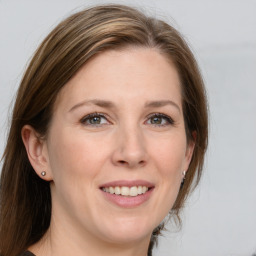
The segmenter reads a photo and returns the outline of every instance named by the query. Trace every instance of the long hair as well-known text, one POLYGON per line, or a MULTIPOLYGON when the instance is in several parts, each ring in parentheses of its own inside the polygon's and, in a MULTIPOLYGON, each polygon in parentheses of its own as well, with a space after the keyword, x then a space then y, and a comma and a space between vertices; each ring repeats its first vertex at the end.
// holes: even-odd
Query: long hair
MULTIPOLYGON (((50 224, 51 214, 51 196, 49 183, 39 178, 35 173, 28 159, 21 137, 21 130, 24 125, 30 125, 42 136, 46 136, 53 111, 54 102, 60 90, 77 72, 92 57, 110 49, 119 49, 131 46, 156 49, 175 65, 179 73, 181 83, 184 117, 187 139, 194 140, 196 134, 194 154, 182 188, 171 211, 173 215, 178 217, 185 200, 195 183, 196 186, 200 179, 203 165, 204 155, 207 145, 208 132, 207 105, 204 86, 197 64, 191 51, 182 37, 173 27, 160 20, 146 16, 141 12, 133 8, 121 5, 104 5, 90 8, 74 14, 63 21, 46 37, 35 53, 22 79, 16 98, 7 142, 3 157, 3 164, 0 185, 0 252, 2 256, 16 256, 34 243, 40 240, 47 230, 50 224)), ((147 255, 151 255, 153 246, 161 229, 160 225, 154 230, 147 255)))

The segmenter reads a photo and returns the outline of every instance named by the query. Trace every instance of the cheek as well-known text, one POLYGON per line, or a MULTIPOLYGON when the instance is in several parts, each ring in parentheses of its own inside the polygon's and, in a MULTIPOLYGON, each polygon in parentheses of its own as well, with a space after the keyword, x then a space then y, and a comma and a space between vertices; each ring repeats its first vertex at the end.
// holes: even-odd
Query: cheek
POLYGON ((170 177, 171 176, 176 176, 181 177, 180 173, 181 174, 184 164, 186 152, 186 141, 184 137, 185 136, 180 136, 176 135, 178 136, 166 136, 166 138, 164 138, 158 141, 158 143, 154 142, 154 144, 152 143, 151 149, 151 153, 150 154, 154 160, 154 161, 162 175, 170 177))
POLYGON ((185 137, 180 135, 176 134, 176 136, 168 136, 157 141, 161 143, 152 143, 150 154, 156 168, 158 177, 159 177, 158 198, 157 202, 156 209, 161 209, 161 218, 164 218, 173 206, 179 192, 180 186, 182 179, 182 173, 184 165, 186 149, 186 141, 185 137))
POLYGON ((78 134, 71 136, 69 132, 62 132, 56 133, 52 140, 50 140, 49 149, 49 168, 51 169, 53 177, 53 181, 57 184, 64 183, 72 184, 72 186, 77 186, 81 180, 87 181, 93 178, 97 173, 99 163, 100 165, 99 156, 98 151, 97 142, 93 143, 90 143, 90 139, 86 139, 81 136, 78 136, 78 134))
MULTIPOLYGON (((67 128, 62 130, 60 129, 55 129, 52 133, 49 142, 49 150, 48 148, 49 153, 50 161, 58 166, 66 168, 75 166, 79 166, 83 169, 86 167, 85 163, 89 163, 95 161, 92 159, 97 158, 100 147, 98 146, 99 142, 94 138, 90 138, 90 136, 86 136, 83 132, 79 130, 74 132, 71 128, 67 128)), ((72 170, 76 172, 76 169, 72 170)))
POLYGON ((97 148, 97 143, 91 143, 89 138, 85 139, 77 133, 76 135, 70 136, 71 133, 63 132, 59 132, 50 140, 49 149, 49 167, 51 170, 53 177, 52 188, 53 204, 57 205, 61 204, 62 207, 57 206, 58 210, 63 207, 68 210, 69 212, 72 208, 78 210, 70 212, 80 212, 83 207, 84 212, 88 210, 88 204, 81 204, 81 202, 90 202, 90 195, 93 193, 95 176, 99 173, 101 163, 99 157, 97 148))

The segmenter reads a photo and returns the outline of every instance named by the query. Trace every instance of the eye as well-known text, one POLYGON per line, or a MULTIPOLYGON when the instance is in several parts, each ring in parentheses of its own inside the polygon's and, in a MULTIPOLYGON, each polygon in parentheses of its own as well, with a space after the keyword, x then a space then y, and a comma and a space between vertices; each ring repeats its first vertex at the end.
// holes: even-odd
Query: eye
POLYGON ((85 125, 90 126, 99 126, 107 124, 109 124, 109 122, 105 116, 104 114, 98 113, 91 113, 93 114, 86 115, 86 116, 82 118, 80 122, 85 125))
POLYGON ((156 126, 162 126, 173 125, 174 123, 173 119, 170 117, 164 114, 158 113, 154 113, 156 114, 151 114, 148 118, 146 122, 148 124, 156 126))

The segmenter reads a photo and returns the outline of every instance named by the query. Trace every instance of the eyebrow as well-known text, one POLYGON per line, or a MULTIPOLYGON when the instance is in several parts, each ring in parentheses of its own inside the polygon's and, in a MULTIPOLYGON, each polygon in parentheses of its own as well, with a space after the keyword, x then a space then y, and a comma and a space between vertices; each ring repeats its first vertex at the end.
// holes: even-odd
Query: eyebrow
POLYGON ((93 99, 91 100, 87 100, 79 103, 73 106, 69 111, 70 112, 82 106, 87 105, 94 105, 105 108, 114 108, 115 105, 110 101, 105 100, 93 99))
POLYGON ((146 103, 145 106, 146 107, 148 108, 153 107, 157 107, 155 108, 162 107, 168 105, 174 106, 174 107, 178 109, 179 112, 181 112, 180 108, 174 101, 168 100, 160 100, 158 101, 151 101, 146 103))
MULTIPOLYGON (((79 103, 73 106, 69 111, 70 112, 82 106, 87 105, 94 105, 105 108, 115 108, 115 104, 113 102, 105 100, 93 99, 91 100, 87 100, 79 103)), ((147 108, 151 108, 155 107, 156 108, 163 107, 167 105, 170 105, 175 107, 180 112, 181 112, 180 107, 174 101, 168 100, 159 100, 157 101, 150 101, 145 103, 144 107, 147 108)))

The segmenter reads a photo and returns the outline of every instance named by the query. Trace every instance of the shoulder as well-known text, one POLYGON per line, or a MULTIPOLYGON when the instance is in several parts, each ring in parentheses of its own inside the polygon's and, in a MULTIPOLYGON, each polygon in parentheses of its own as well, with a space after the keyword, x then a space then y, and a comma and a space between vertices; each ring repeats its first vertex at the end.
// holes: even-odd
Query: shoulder
POLYGON ((34 254, 28 251, 25 252, 19 255, 20 256, 36 256, 34 254))

